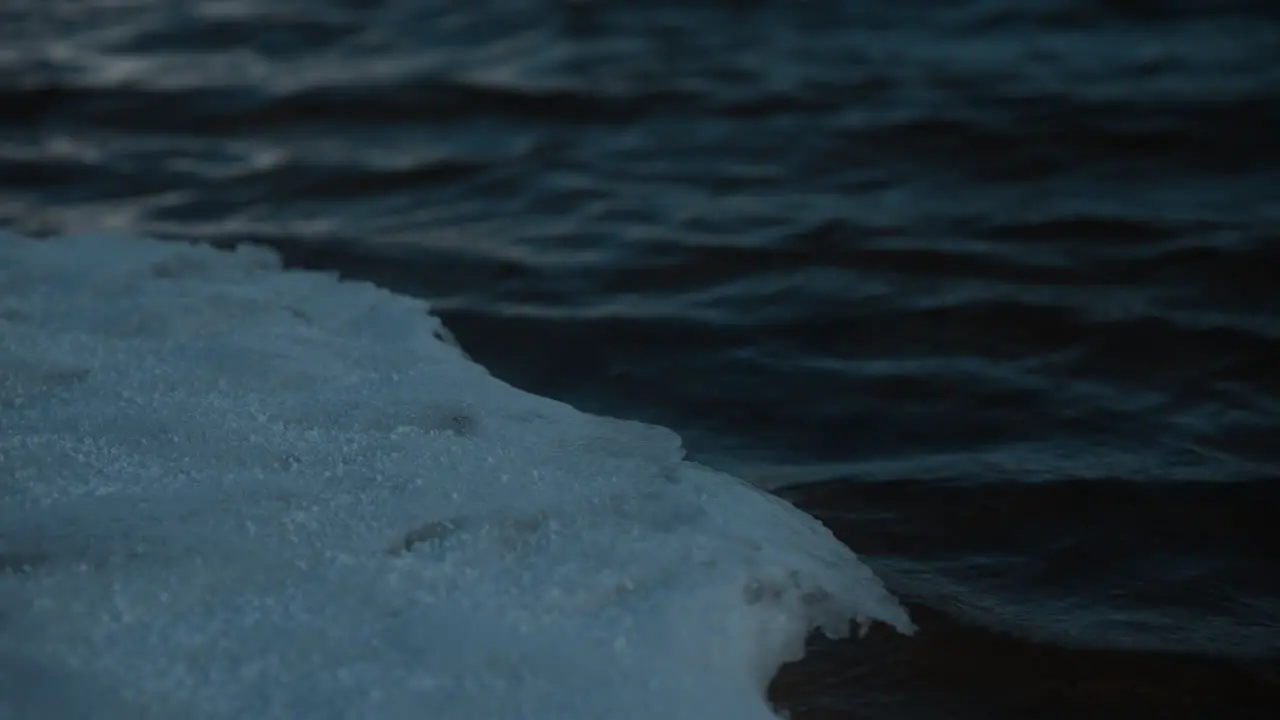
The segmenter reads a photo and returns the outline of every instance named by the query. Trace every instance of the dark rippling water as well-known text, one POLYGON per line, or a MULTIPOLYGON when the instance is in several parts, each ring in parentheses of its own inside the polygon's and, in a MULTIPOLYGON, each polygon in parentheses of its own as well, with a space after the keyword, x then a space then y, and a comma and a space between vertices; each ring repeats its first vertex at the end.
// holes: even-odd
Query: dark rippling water
POLYGON ((8 0, 0 6, 0 225, 31 233, 110 228, 226 243, 267 242, 298 265, 330 268, 428 297, 473 356, 512 383, 595 411, 656 421, 681 431, 695 455, 771 486, 824 519, 911 604, 924 632, 911 641, 876 633, 863 643, 822 644, 775 683, 774 696, 798 718, 1078 718, 1271 717, 1280 705, 1280 177, 1280 4, 1267 0, 684 0, 221 0, 8 0))

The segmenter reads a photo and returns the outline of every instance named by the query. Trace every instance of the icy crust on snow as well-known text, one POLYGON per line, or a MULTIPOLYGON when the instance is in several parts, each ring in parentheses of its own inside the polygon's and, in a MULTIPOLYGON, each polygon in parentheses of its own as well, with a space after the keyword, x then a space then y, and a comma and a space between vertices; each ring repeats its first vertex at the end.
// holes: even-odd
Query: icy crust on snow
POLYGON ((800 655, 809 629, 844 635, 852 619, 879 620, 910 633, 910 620, 868 568, 811 517, 737 479, 682 460, 679 437, 662 428, 590 415, 500 383, 456 348, 424 302, 321 273, 282 270, 273 252, 248 246, 233 251, 132 237, 88 236, 33 240, 0 232, 0 718, 428 718, 432 720, 774 718, 763 692, 779 665, 800 655))

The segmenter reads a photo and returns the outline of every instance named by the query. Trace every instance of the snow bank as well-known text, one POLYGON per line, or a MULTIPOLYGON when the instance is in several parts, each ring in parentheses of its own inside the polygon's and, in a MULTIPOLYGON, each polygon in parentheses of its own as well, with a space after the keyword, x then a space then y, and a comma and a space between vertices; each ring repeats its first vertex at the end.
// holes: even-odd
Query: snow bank
POLYGON ((423 302, 319 273, 284 271, 271 251, 244 247, 235 252, 143 238, 90 236, 38 241, 0 233, 0 718, 428 718, 432 720, 773 718, 763 691, 779 665, 798 656, 811 627, 842 635, 853 618, 878 619, 910 633, 908 616, 865 566, 814 519, 736 479, 684 461, 678 437, 658 427, 587 415, 563 404, 514 389, 491 376, 454 347, 423 302))

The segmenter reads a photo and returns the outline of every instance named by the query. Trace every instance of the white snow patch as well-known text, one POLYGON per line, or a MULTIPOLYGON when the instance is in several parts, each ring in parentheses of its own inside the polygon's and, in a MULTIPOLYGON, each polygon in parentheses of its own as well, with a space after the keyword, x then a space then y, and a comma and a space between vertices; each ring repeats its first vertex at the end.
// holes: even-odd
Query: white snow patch
POLYGON ((732 477, 683 461, 678 437, 662 428, 590 415, 506 385, 466 358, 421 301, 319 273, 282 270, 274 253, 254 247, 225 252, 202 246, 118 236, 83 236, 37 241, 0 232, 0 718, 429 718, 433 720, 774 718, 763 693, 780 664, 799 656, 811 628, 844 635, 855 616, 913 631, 906 613, 862 563, 813 518, 732 477))

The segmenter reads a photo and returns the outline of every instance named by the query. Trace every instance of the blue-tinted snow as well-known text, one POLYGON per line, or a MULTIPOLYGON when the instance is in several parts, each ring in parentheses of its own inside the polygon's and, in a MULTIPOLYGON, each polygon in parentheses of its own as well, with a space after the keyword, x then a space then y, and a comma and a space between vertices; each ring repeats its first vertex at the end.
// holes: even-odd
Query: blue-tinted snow
POLYGON ((811 626, 841 635, 852 618, 878 619, 910 632, 907 615, 864 565, 812 518, 734 478, 683 461, 678 437, 662 428, 593 416, 500 383, 453 346, 424 302, 322 274, 282 270, 271 252, 245 246, 234 252, 141 238, 90 236, 39 241, 0 234, 0 718, 428 718, 432 720, 626 718, 773 718, 763 690, 779 664, 798 655, 811 626))

